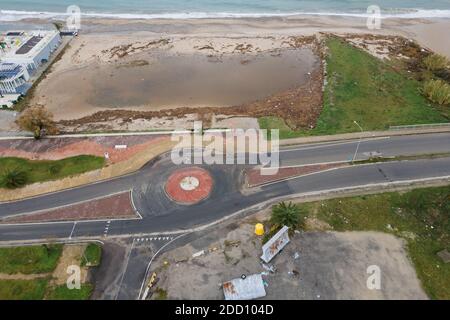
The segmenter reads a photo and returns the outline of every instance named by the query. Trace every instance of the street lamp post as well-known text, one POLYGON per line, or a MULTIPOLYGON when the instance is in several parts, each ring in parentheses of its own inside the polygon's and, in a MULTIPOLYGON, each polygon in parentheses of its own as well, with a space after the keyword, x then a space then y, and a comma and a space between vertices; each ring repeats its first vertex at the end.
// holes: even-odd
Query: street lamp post
POLYGON ((363 129, 362 128, 358 123, 357 121, 353 121, 359 128, 361 132, 361 135, 357 145, 357 147, 355 151, 355 153, 352 160, 352 164, 354 162, 357 156, 357 155, 359 148, 362 138, 363 129))

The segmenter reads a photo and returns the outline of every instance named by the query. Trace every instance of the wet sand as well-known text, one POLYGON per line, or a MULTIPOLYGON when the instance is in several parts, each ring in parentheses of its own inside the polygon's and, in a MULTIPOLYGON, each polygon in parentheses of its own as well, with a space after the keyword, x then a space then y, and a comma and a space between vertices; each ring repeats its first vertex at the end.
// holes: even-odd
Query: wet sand
MULTIPOLYGON (((292 37, 310 36, 321 32, 397 35, 416 40, 422 45, 440 53, 450 55, 450 42, 444 40, 444 31, 450 29, 450 19, 384 19, 380 30, 368 30, 364 18, 300 16, 297 17, 247 19, 148 20, 123 20, 101 19, 82 20, 82 34, 75 39, 61 61, 56 64, 47 78, 38 85, 33 103, 45 105, 55 116, 56 120, 77 119, 100 111, 122 109, 142 111, 151 111, 187 107, 224 107, 248 103, 308 83, 308 72, 316 70, 319 59, 308 52, 308 46, 299 46, 292 50, 292 37)), ((47 22, 32 20, 34 24, 47 22)))
POLYGON ((309 81, 309 75, 319 64, 318 59, 310 49, 297 49, 295 50, 284 50, 275 54, 264 53, 255 55, 234 55, 224 56, 219 59, 197 54, 191 55, 163 56, 145 65, 134 66, 130 65, 118 66, 114 64, 96 65, 70 71, 49 78, 41 91, 46 91, 53 103, 47 103, 47 108, 53 112, 56 118, 78 117, 107 108, 131 108, 137 110, 157 110, 184 107, 226 107, 254 101, 278 92, 294 88, 309 81), (82 81, 73 81, 73 79, 82 79, 82 81))

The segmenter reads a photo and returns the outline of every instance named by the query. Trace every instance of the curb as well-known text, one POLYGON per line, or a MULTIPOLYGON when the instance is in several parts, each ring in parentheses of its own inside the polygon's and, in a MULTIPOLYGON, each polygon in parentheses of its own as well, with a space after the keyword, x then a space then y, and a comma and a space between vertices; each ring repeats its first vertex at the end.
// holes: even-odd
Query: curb
POLYGON ((331 142, 345 140, 353 140, 365 138, 389 137, 392 136, 415 135, 423 134, 440 133, 446 133, 450 132, 450 127, 446 128, 439 127, 441 128, 418 129, 398 130, 374 131, 369 131, 350 133, 331 135, 304 137, 288 139, 280 140, 278 145, 282 146, 297 145, 314 143, 319 142, 331 142))
MULTIPOLYGON (((301 193, 278 197, 260 203, 233 213, 215 221, 189 229, 178 229, 159 232, 132 234, 112 235, 107 235, 110 240, 134 237, 149 237, 169 235, 173 236, 188 233, 202 231, 225 222, 230 219, 239 217, 243 218, 251 214, 265 209, 275 203, 283 201, 305 202, 316 201, 322 199, 336 198, 360 195, 381 193, 388 192, 403 191, 418 188, 444 186, 450 184, 450 176, 443 176, 445 177, 419 179, 372 184, 363 185, 343 188, 325 190, 305 193, 301 193)), ((90 236, 88 237, 47 239, 11 241, 0 241, 0 246, 4 244, 25 243, 38 243, 63 242, 68 240, 77 241, 98 240, 102 236, 90 236)))

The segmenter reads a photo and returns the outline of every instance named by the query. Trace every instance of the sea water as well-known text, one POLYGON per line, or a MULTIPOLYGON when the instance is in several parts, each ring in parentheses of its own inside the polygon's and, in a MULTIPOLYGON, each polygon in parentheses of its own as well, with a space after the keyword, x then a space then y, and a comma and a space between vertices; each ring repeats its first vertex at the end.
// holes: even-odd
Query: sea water
POLYGON ((0 0, 0 21, 15 21, 25 18, 59 18, 63 16, 68 6, 73 5, 80 7, 82 14, 89 17, 130 19, 134 18, 147 19, 165 18, 170 19, 246 17, 287 16, 300 14, 321 15, 367 16, 367 7, 376 5, 380 7, 385 17, 395 16, 400 18, 429 17, 450 17, 450 0, 354 0, 0 0))

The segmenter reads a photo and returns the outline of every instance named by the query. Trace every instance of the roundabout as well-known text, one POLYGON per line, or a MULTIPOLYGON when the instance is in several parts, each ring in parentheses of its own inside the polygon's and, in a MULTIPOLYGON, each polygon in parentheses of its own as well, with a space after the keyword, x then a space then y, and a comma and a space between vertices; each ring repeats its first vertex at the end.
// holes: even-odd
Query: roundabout
POLYGON ((168 178, 164 186, 164 190, 169 199, 179 204, 188 205, 193 205, 209 197, 213 188, 214 180, 207 170, 197 167, 189 167, 174 171, 168 178))

